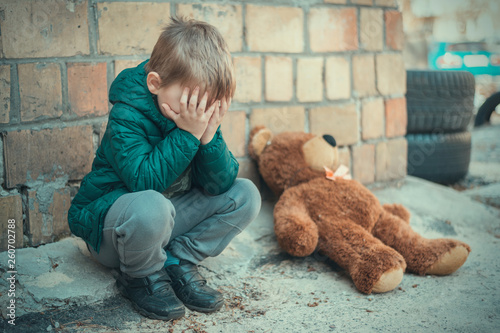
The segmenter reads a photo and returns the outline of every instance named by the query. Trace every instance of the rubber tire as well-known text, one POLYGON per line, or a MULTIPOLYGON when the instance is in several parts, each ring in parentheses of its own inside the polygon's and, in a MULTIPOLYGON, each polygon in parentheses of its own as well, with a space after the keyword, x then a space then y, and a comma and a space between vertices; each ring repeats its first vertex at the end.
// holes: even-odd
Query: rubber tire
POLYGON ((407 91, 406 95, 408 116, 407 133, 431 133, 437 130, 441 132, 448 133, 461 132, 467 129, 473 115, 475 87, 475 81, 474 77, 470 72, 462 71, 435 71, 409 70, 407 73, 407 91))
POLYGON ((419 134, 410 134, 406 136, 408 143, 408 164, 407 168, 408 174, 434 182, 442 184, 448 184, 455 183, 466 175, 469 168, 471 152, 471 132, 461 132, 459 133, 419 134))
POLYGON ((477 127, 490 122, 491 114, 495 111, 496 107, 500 104, 500 92, 497 92, 492 95, 488 98, 486 100, 481 106, 478 110, 475 120, 475 124, 473 124, 477 127))

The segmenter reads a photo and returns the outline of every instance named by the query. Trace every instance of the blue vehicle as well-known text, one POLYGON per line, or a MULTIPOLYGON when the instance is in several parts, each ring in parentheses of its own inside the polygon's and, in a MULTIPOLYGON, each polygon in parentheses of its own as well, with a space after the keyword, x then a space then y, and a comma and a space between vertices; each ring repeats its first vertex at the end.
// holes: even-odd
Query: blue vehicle
POLYGON ((500 75, 500 50, 494 50, 492 46, 484 42, 464 42, 456 43, 438 42, 431 46, 428 55, 428 61, 430 69, 441 70, 463 70, 471 72, 474 75, 500 75))

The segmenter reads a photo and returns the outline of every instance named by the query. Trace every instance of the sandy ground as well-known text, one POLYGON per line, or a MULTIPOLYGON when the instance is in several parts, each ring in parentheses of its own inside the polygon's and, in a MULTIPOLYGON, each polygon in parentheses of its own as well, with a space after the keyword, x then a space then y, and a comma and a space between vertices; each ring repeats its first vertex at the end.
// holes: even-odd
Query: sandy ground
POLYGON ((467 242, 473 250, 462 269, 447 277, 405 275, 399 287, 389 293, 365 295, 358 292, 346 272, 318 253, 306 258, 291 257, 278 248, 273 231, 272 211, 274 202, 267 199, 257 220, 238 236, 220 256, 205 260, 200 270, 208 279, 210 284, 224 293, 227 305, 215 314, 204 314, 188 311, 185 317, 171 323, 141 317, 116 291, 111 273, 90 260, 81 241, 75 238, 33 249, 18 250, 18 256, 25 268, 25 274, 21 276, 18 287, 25 300, 19 311, 15 330, 4 321, 1 327, 7 332, 42 332, 46 331, 81 332, 374 332, 498 332, 500 325, 500 258, 500 210, 472 199, 465 189, 499 183, 496 166, 500 164, 500 127, 493 126, 473 132, 474 147, 470 175, 455 188, 438 185, 412 177, 399 182, 371 188, 382 203, 397 202, 404 204, 412 213, 411 226, 428 238, 454 238, 467 242), (80 293, 82 280, 94 289, 80 293), (54 251, 68 247, 56 256, 57 267, 53 268, 54 251), (492 172, 478 171, 478 165, 492 172), (90 279, 89 270, 99 278, 90 279))

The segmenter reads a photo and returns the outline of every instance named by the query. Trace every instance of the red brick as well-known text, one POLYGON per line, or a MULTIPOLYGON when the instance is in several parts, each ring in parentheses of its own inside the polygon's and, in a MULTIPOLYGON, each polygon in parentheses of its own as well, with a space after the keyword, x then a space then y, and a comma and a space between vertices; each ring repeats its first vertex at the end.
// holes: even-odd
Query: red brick
POLYGON ((313 52, 330 52, 358 50, 358 42, 357 21, 356 8, 321 8, 317 7, 310 10, 308 20, 310 47, 313 52))
POLYGON ((401 138, 383 142, 377 143, 376 150, 376 181, 385 181, 395 179, 400 179, 405 177, 407 173, 407 142, 405 138, 401 138))
POLYGON ((303 10, 299 8, 250 5, 246 5, 246 37, 248 46, 250 51, 299 53, 304 50, 303 22, 304 18, 303 10))
POLYGON ((67 220, 67 216, 71 203, 70 190, 66 188, 55 190, 53 197, 53 201, 49 207, 49 215, 52 216, 53 222, 53 233, 57 236, 70 234, 69 226, 67 220))
POLYGON ((265 97, 266 101, 290 101, 293 96, 293 65, 291 57, 281 57, 267 56, 265 59, 265 97))
POLYGON ((375 0, 375 4, 378 6, 392 7, 396 7, 395 0, 375 0))
POLYGON ((4 183, 5 179, 4 158, 4 139, 2 134, 0 134, 0 185, 1 187, 4 183))
POLYGON ((4 58, 5 56, 3 50, 3 45, 1 37, 0 40, 0 58, 4 58))
POLYGON ((398 53, 399 54, 376 54, 377 87, 379 93, 386 96, 389 95, 403 95, 406 91, 406 70, 405 68, 402 54, 398 53))
POLYGON ((192 18, 206 22, 215 26, 220 31, 226 42, 229 48, 230 52, 237 52, 242 50, 243 32, 243 28, 242 9, 241 5, 230 5, 208 4, 178 4, 176 14, 182 16, 192 18))
POLYGON ((99 140, 98 145, 100 145, 103 137, 105 133, 107 126, 108 122, 106 119, 99 127, 98 132, 99 136, 99 140))
POLYGON ((225 116, 221 126, 221 130, 228 147, 235 157, 241 157, 245 155, 246 149, 246 113, 243 111, 229 111, 225 116))
POLYGON ((9 117, 10 109, 10 65, 1 65, 0 68, 0 123, 9 123, 10 115, 9 117))
POLYGON ((2 0, 0 4, 0 8, 3 14, 0 22, 3 48, 6 58, 31 58, 62 57, 89 54, 89 46, 87 10, 87 1, 70 2, 57 0, 34 1, 2 0))
POLYGON ((56 118, 62 115, 62 99, 61 72, 58 64, 50 63, 29 63, 18 65, 19 81, 21 104, 21 117, 22 121, 31 121, 41 117, 56 118))
POLYGON ((355 104, 345 104, 347 105, 319 107, 311 109, 309 113, 309 120, 311 133, 319 135, 328 134, 333 136, 339 146, 354 144, 358 142, 358 119, 355 104))
POLYGON ((69 227, 67 221, 67 213, 71 203, 70 190, 65 188, 54 190, 43 186, 37 190, 32 190, 28 191, 28 212, 29 230, 31 238, 31 245, 36 246, 54 241, 61 236, 70 234, 69 227))
POLYGON ((256 126, 263 125, 270 129, 275 134, 287 131, 304 131, 305 125, 305 109, 300 106, 290 106, 286 107, 271 108, 259 109, 253 109, 250 118, 250 128, 254 128, 256 126))
MULTIPOLYGON (((16 248, 23 248, 23 221, 22 200, 20 195, 10 195, 8 196, 0 197, 0 215, 2 219, 0 226, 0 251, 5 251, 9 249, 8 244, 12 245, 16 248), (14 243, 9 243, 9 238, 13 240, 12 236, 16 237, 14 243), (16 221, 12 224, 7 223, 11 220, 16 221), (9 225, 13 225, 13 229, 8 228, 9 225)), ((7 262, 1 264, 7 266, 7 262)))
POLYGON ((348 147, 340 147, 339 149, 338 147, 339 159, 340 165, 344 165, 348 167, 349 169, 351 166, 351 155, 350 151, 348 147))
POLYGON ((301 102, 312 102, 321 101, 323 98, 323 58, 317 57, 310 57, 308 58, 299 58, 297 61, 297 82, 296 86, 297 92, 297 99, 301 102))
POLYGON ((402 17, 402 13, 396 10, 385 11, 386 42, 388 47, 394 50, 402 50, 404 46, 404 37, 402 17))
POLYGON ((69 101, 71 106, 71 110, 80 117, 89 115, 98 116, 106 115, 108 113, 107 92, 107 68, 106 63, 76 63, 72 64, 68 64, 68 81, 69 101))
POLYGON ((260 102, 262 97, 262 80, 261 57, 235 57, 233 60, 235 69, 235 73, 237 85, 234 97, 234 101, 245 103, 252 102, 260 102))
POLYGON ((375 75, 375 66, 374 59, 373 55, 367 54, 369 55, 357 55, 353 56, 352 60, 353 74, 353 89, 355 96, 362 97, 369 96, 373 96, 377 94, 375 75))
POLYGON ((364 140, 375 139, 383 136, 385 131, 384 124, 384 115, 385 113, 384 102, 382 98, 377 98, 372 100, 364 100, 362 103, 361 124, 362 128, 362 139, 364 140))
POLYGON ((392 159, 391 168, 392 174, 395 179, 399 179, 404 178, 407 174, 407 157, 408 153, 407 144, 406 138, 402 138, 394 139, 388 142, 389 147, 389 151, 392 155, 392 159))
POLYGON ((47 239, 51 239, 51 231, 45 230, 48 228, 43 228, 43 216, 40 210, 40 206, 39 202, 36 197, 36 191, 31 189, 28 193, 28 206, 27 219, 31 245, 34 246, 40 245, 43 241, 45 244, 47 239))
POLYGON ((328 57, 326 60, 325 71, 325 75, 326 95, 329 100, 348 99, 351 97, 351 65, 348 59, 344 57, 336 57, 328 57))
POLYGON ((5 177, 7 189, 38 179, 52 179, 59 176, 68 175, 70 179, 79 180, 90 171, 94 155, 93 144, 93 131, 91 125, 74 127, 47 129, 39 131, 24 130, 15 132, 8 132, 4 133, 5 177))
POLYGON ((375 146, 370 144, 366 144, 361 146, 355 146, 352 148, 353 164, 353 178, 359 181, 364 184, 373 183, 375 179, 375 146))
POLYGON ((373 4, 373 0, 351 0, 352 5, 353 4, 360 5, 366 5, 371 6, 373 4))
POLYGON ((260 177, 256 164, 253 160, 247 158, 245 159, 240 159, 238 160, 239 164, 239 168, 238 177, 240 178, 244 178, 249 179, 260 189, 261 184, 260 183, 260 177))
POLYGON ((150 54, 154 46, 157 41, 163 27, 169 22, 170 12, 170 3, 140 2, 104 2, 102 3, 97 3, 98 17, 98 30, 99 34, 98 49, 100 54, 125 55, 139 55, 150 54))
POLYGON ((385 107, 386 129, 386 136, 391 137, 402 136, 406 134, 407 121, 407 117, 406 98, 397 98, 395 99, 390 99, 385 101, 385 107))
POLYGON ((360 47, 365 50, 372 51, 381 51, 383 48, 383 9, 361 8, 360 11, 360 47))
POLYGON ((136 67, 146 59, 142 59, 138 60, 115 60, 114 62, 114 66, 115 78, 124 70, 129 68, 133 68, 136 67))

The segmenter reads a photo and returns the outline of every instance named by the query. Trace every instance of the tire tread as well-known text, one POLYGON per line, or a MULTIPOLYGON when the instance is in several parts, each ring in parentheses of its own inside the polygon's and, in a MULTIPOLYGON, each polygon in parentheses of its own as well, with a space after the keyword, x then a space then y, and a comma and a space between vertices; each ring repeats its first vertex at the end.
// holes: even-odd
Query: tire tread
POLYGON ((441 71, 407 70, 407 91, 406 95, 408 115, 407 133, 430 133, 437 129, 449 133, 464 131, 467 127, 471 120, 473 112, 473 103, 475 91, 475 81, 474 77, 471 73, 464 71, 441 71))

